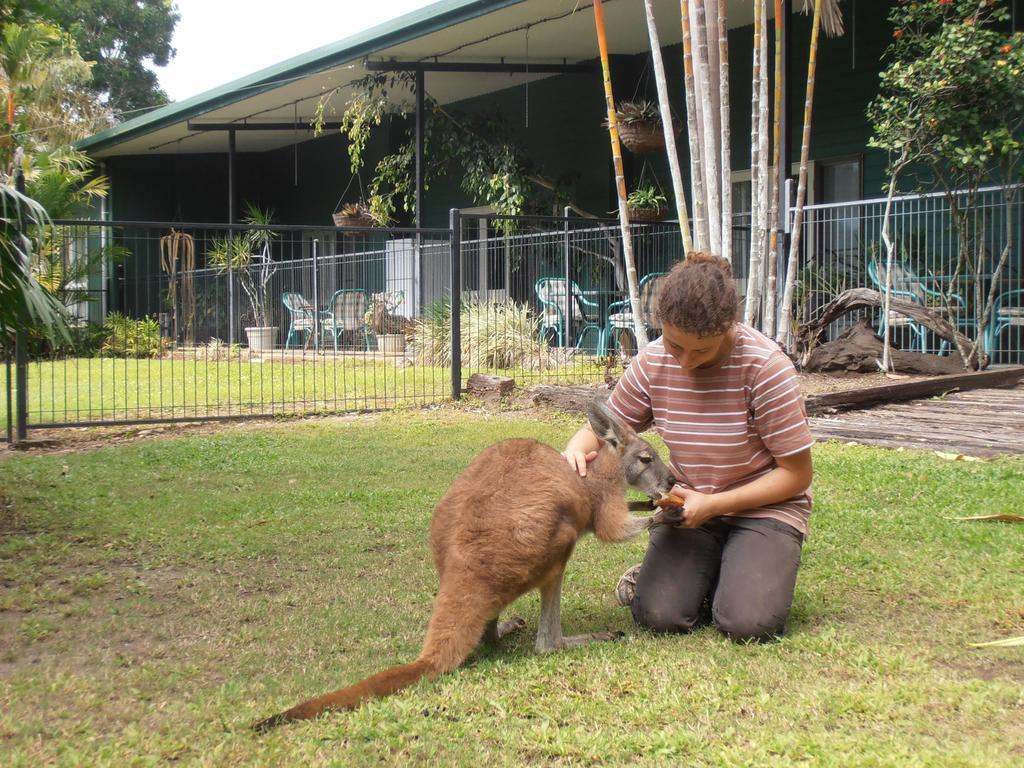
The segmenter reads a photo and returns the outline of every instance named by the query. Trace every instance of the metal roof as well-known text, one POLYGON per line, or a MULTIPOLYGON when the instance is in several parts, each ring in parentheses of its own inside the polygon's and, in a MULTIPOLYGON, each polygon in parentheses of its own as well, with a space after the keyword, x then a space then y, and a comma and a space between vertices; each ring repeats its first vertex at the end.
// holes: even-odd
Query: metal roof
MULTIPOLYGON (((353 82, 367 75, 364 60, 424 60, 452 62, 578 62, 597 58, 597 49, 591 3, 580 0, 444 0, 193 97, 157 109, 81 141, 76 146, 97 158, 121 155, 226 152, 226 133, 189 131, 189 123, 262 122, 308 124, 323 93, 338 89, 330 107, 340 114, 353 82)), ((429 73, 425 90, 441 104, 489 93, 550 75, 493 73, 429 73)), ((612 53, 637 53, 648 49, 644 5, 638 0, 604 0, 612 53)), ((313 138, 309 131, 238 131, 237 151, 263 151, 313 138)), ((655 0, 655 11, 663 46, 680 40, 678 0, 655 0)), ((751 23, 748 2, 730 0, 730 27, 751 23)))

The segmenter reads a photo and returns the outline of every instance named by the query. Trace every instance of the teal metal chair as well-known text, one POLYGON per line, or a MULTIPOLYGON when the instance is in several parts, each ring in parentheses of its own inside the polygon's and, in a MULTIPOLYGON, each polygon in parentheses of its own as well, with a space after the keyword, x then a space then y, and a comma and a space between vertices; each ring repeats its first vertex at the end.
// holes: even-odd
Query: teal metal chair
MULTIPOLYGON (((603 328, 600 354, 605 355, 612 351, 619 345, 622 331, 628 332, 633 338, 635 348, 636 344, 633 313, 630 303, 627 299, 610 304, 607 310, 605 324, 603 328)), ((645 275, 638 285, 641 319, 649 335, 660 334, 661 326, 657 316, 659 292, 667 273, 656 272, 645 275)))
MULTIPOLYGON (((559 277, 542 277, 535 283, 535 291, 541 310, 539 337, 543 342, 549 330, 554 331, 559 346, 567 346, 574 329, 567 327, 565 316, 567 301, 566 279, 559 277)), ((600 350, 603 340, 603 331, 600 322, 599 305, 585 297, 576 282, 572 281, 571 285, 572 297, 575 304, 573 324, 581 326, 574 347, 579 350, 589 330, 597 334, 596 347, 600 350)))
POLYGON ((290 292, 283 292, 282 300, 289 314, 289 326, 285 342, 285 350, 293 344, 298 344, 300 334, 305 334, 302 345, 304 349, 308 346, 309 342, 313 335, 315 326, 315 306, 300 293, 290 292))
POLYGON ((996 351, 1000 335, 1005 330, 1011 327, 1024 327, 1024 287, 1001 292, 996 298, 993 304, 991 321, 985 333, 985 348, 987 353, 991 355, 996 351))
MULTIPOLYGON (((893 265, 891 296, 906 299, 932 309, 945 310, 944 302, 947 297, 954 314, 952 321, 961 326, 969 322, 966 317, 966 302, 958 293, 946 294, 928 287, 920 277, 905 263, 898 261, 893 265)), ((883 312, 880 330, 883 336, 892 328, 903 327, 910 331, 920 352, 928 352, 928 331, 926 327, 904 315, 891 310, 887 318, 883 312)), ((885 267, 873 261, 868 265, 868 276, 880 292, 884 295, 885 287, 885 267)), ((944 353, 949 344, 944 340, 940 346, 940 354, 944 353)))
POLYGON ((322 311, 320 321, 322 342, 326 345, 327 334, 331 334, 334 351, 338 352, 338 339, 346 332, 352 332, 355 341, 361 341, 364 349, 369 350, 371 346, 369 328, 366 321, 367 303, 366 293, 360 289, 341 289, 334 292, 328 305, 328 309, 322 311))

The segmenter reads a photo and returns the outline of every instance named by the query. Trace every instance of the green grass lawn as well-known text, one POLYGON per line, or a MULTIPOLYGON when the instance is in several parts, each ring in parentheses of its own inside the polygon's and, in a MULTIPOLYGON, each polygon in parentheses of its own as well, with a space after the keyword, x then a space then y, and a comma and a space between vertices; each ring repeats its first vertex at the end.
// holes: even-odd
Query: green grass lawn
MULTIPOLYGON (((296 355, 279 351, 263 357, 227 360, 178 355, 159 359, 75 358, 30 363, 28 371, 28 425, 58 424, 114 420, 141 420, 260 414, 281 414, 390 408, 403 405, 435 403, 451 397, 451 373, 449 368, 413 366, 369 354, 339 356, 296 355)), ((490 369, 463 370, 464 378, 475 371, 516 377, 520 384, 537 379, 550 383, 599 380, 604 371, 592 357, 581 357, 539 373, 490 369)), ((0 397, 0 430, 6 430, 8 420, 6 399, 0 397)))
POLYGON ((436 585, 425 536, 431 509, 454 475, 483 447, 504 436, 532 436, 560 446, 579 424, 564 417, 511 418, 445 410, 248 426, 70 454, 8 456, 0 462, 0 492, 9 499, 0 515, 0 764, 5 766, 72 765, 526 765, 1020 765, 1024 759, 1024 649, 972 649, 968 643, 1024 634, 1024 525, 952 522, 952 516, 1024 509, 1024 461, 951 462, 927 453, 823 445, 816 448, 816 505, 788 634, 780 643, 746 646, 729 643, 708 627, 688 636, 659 636, 636 628, 612 597, 618 574, 641 557, 645 540, 612 547, 585 539, 568 567, 562 616, 567 634, 610 628, 626 631, 625 639, 538 657, 531 652, 540 607, 534 594, 512 607, 530 626, 495 649, 480 649, 460 671, 359 709, 256 736, 249 724, 307 697, 348 683, 417 654, 436 585))

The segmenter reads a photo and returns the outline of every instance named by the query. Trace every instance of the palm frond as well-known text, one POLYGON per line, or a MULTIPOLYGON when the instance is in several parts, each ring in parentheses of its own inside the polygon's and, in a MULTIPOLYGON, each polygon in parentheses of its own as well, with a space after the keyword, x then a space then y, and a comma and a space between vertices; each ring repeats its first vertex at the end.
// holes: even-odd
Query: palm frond
POLYGON ((47 334, 69 340, 66 317, 59 302, 41 286, 31 272, 33 243, 27 233, 31 227, 39 227, 48 221, 47 213, 38 203, 5 184, 0 184, 0 332, 6 333, 16 328, 37 325, 47 334))
POLYGON ((821 2, 821 21, 822 29, 828 37, 836 37, 844 35, 844 28, 842 12, 839 6, 840 0, 804 0, 802 10, 805 15, 813 13, 815 2, 821 2))

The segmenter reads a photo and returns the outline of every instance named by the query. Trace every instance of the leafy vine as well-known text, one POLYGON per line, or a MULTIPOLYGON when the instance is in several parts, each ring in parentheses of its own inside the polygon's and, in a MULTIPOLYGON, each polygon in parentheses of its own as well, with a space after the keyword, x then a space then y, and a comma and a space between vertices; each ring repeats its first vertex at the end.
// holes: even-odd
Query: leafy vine
MULTIPOLYGON (((479 205, 488 204, 502 217, 555 209, 565 202, 565 179, 551 180, 544 176, 518 143, 509 124, 498 111, 468 114, 448 110, 425 93, 426 120, 424 126, 425 157, 424 182, 427 189, 432 181, 456 174, 460 179, 460 187, 479 205)), ((414 76, 409 72, 395 73, 374 73, 354 83, 341 118, 341 131, 349 140, 348 151, 352 174, 359 173, 365 163, 365 152, 373 128, 381 125, 388 116, 404 117, 410 110, 409 98, 392 99, 393 92, 400 87, 407 95, 415 91, 414 76)), ((400 210, 415 213, 415 138, 410 128, 405 143, 395 152, 380 159, 375 167, 367 202, 371 212, 379 221, 391 222, 400 210)), ((314 124, 320 131, 331 100, 340 91, 340 87, 325 94, 318 102, 314 124)))

